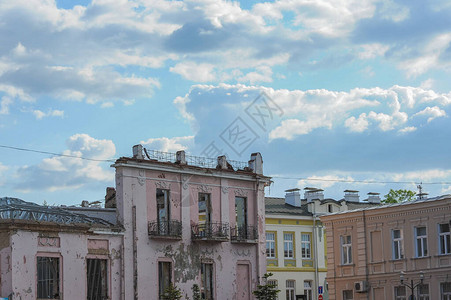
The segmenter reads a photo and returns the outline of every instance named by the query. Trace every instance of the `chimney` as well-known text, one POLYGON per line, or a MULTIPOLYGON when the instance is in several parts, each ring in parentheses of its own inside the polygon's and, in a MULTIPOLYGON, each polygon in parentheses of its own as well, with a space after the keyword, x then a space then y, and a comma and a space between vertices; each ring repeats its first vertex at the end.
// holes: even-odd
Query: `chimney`
POLYGON ((105 203, 105 208, 116 208, 116 191, 114 187, 108 187, 106 188, 105 203))
POLYGON ((217 159, 217 167, 220 169, 226 169, 228 168, 227 163, 227 159, 225 155, 221 156, 218 156, 217 159))
POLYGON ((185 151, 183 150, 179 151, 177 151, 176 154, 176 163, 182 165, 186 165, 187 163, 186 164, 185 151))
POLYGON ((345 201, 350 202, 359 202, 359 197, 358 192, 360 191, 354 190, 345 190, 344 193, 345 193, 344 197, 345 201))
POLYGON ((324 190, 312 187, 308 187, 304 188, 304 197, 307 201, 307 203, 310 203, 311 201, 316 199, 320 200, 324 200, 324 196, 323 192, 324 190))
POLYGON ((286 192, 285 197, 285 203, 296 207, 301 207, 301 202, 299 190, 301 190, 297 188, 293 188, 295 189, 291 189, 284 191, 286 192))
POLYGON ((133 158, 139 159, 143 159, 143 146, 139 144, 140 145, 137 145, 133 146, 133 158))
POLYGON ((379 194, 380 193, 370 192, 366 195, 368 195, 368 202, 371 203, 376 204, 380 204, 381 202, 381 200, 379 194))
POLYGON ((248 163, 249 167, 254 173, 263 175, 263 162, 261 154, 258 152, 256 153, 252 153, 251 155, 251 159, 248 163))

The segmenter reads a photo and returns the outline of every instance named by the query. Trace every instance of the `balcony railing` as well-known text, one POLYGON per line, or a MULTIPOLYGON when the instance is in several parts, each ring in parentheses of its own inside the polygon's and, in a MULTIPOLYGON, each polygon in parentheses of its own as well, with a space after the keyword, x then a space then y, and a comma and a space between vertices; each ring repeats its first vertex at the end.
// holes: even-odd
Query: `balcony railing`
POLYGON ((220 222, 208 222, 210 223, 198 224, 191 224, 192 240, 218 241, 227 241, 229 238, 229 224, 220 222))
POLYGON ((256 226, 238 226, 234 227, 231 227, 231 240, 237 242, 257 242, 258 238, 258 231, 256 226))
POLYGON ((181 221, 176 220, 173 220, 169 221, 159 221, 149 222, 148 229, 149 233, 149 237, 150 236, 154 238, 167 238, 180 239, 182 236, 182 225, 181 221))

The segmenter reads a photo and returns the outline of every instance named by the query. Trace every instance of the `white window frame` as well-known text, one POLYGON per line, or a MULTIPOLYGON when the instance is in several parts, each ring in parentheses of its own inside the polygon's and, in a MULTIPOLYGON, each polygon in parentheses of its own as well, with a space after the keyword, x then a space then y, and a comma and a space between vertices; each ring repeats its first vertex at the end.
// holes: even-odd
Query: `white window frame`
POLYGON ((311 239, 311 234, 307 233, 301 233, 301 255, 302 259, 310 259, 312 258, 311 239), (307 237, 308 240, 305 240, 304 237, 307 237))
POLYGON ((344 236, 340 236, 341 252, 341 261, 343 265, 350 264, 352 264, 352 236, 350 235, 342 235, 344 236))
POLYGON ((427 227, 425 226, 417 226, 419 227, 415 227, 415 245, 416 257, 420 258, 423 257, 427 257, 428 255, 427 235, 427 227), (418 232, 421 228, 425 228, 425 234, 423 235, 419 235, 418 232))
POLYGON ((295 280, 286 280, 286 300, 294 300, 296 299, 295 292, 295 280))
POLYGON ((392 232, 392 256, 393 260, 397 260, 402 259, 404 258, 403 239, 403 233, 402 229, 393 229, 392 232), (398 231, 399 231, 399 237, 395 237, 395 232, 398 231))
POLYGON ((307 280, 305 281, 304 282, 304 290, 305 300, 311 300, 313 299, 312 292, 312 281, 308 280, 307 280))
POLYGON ((451 235, 450 231, 451 227, 449 223, 446 223, 442 224, 438 224, 439 240, 439 254, 442 255, 451 254, 451 235), (442 226, 446 226, 448 227, 448 231, 443 231, 442 226))
POLYGON ((276 233, 274 232, 267 232, 266 235, 266 252, 267 258, 273 259, 276 258, 276 233), (272 234, 272 238, 271 236, 272 234))
POLYGON ((294 257, 294 233, 284 233, 284 258, 289 259, 293 259, 294 257), (288 237, 292 236, 291 237, 291 238, 288 237))

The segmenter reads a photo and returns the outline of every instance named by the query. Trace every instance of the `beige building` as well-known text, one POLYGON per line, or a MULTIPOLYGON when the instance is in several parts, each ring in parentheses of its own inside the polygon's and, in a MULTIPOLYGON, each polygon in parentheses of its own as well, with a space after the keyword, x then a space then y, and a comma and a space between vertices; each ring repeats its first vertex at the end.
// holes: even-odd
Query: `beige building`
POLYGON ((451 194, 445 196, 377 207, 361 209, 322 216, 321 219, 326 229, 328 272, 327 277, 329 293, 329 299, 388 299, 405 300, 414 295, 414 299, 431 300, 439 299, 444 300, 451 300, 451 258, 450 235, 451 209, 451 194))

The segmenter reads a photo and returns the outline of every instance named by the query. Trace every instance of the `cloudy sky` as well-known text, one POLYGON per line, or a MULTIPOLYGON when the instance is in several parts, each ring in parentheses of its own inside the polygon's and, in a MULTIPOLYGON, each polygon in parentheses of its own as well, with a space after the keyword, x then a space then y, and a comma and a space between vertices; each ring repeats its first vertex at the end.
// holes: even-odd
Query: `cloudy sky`
POLYGON ((0 0, 0 196, 16 197, 39 203, 70 204, 103 199, 106 186, 114 186, 114 170, 109 166, 117 157, 132 155, 132 145, 140 143, 151 149, 173 152, 182 149, 197 156, 214 156, 220 152, 236 160, 247 161, 251 152, 262 152, 265 174, 273 176, 274 184, 266 192, 272 196, 282 196, 286 188, 313 186, 324 188, 326 197, 341 198, 345 189, 359 190, 362 199, 369 192, 387 193, 390 188, 405 188, 415 190, 419 181, 430 195, 451 194, 451 2, 444 0, 415 1, 401 0, 286 0, 269 2, 205 0, 180 1, 146 0, 0 0), (64 156, 18 150, 11 147, 59 154, 64 156))

